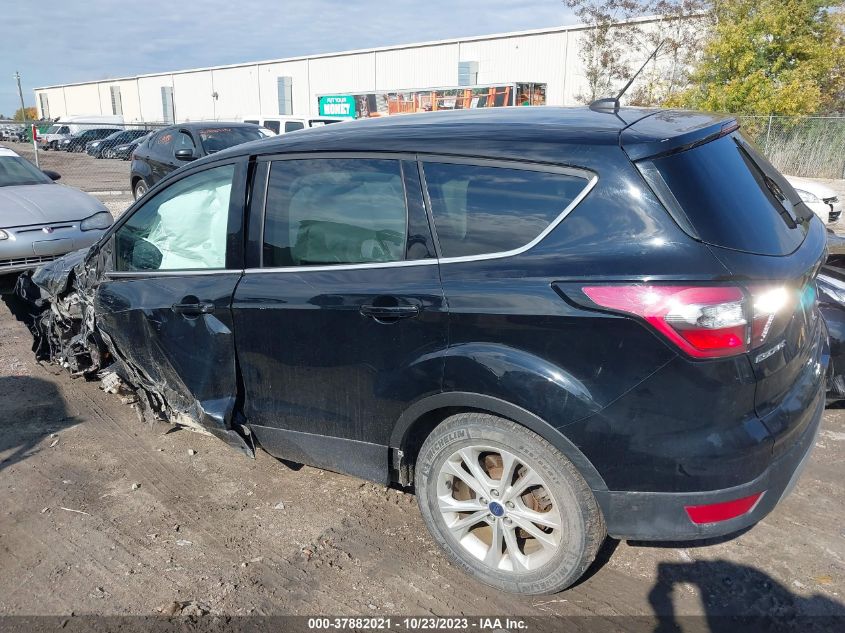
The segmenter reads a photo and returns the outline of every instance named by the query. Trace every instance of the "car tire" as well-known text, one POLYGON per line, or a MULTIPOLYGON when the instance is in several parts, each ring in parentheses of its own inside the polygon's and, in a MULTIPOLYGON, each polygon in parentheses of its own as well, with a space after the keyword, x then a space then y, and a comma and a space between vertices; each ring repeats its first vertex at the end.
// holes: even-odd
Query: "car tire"
POLYGON ((149 189, 144 179, 139 179, 135 184, 133 188, 133 195, 135 200, 139 199, 144 196, 149 189))
POLYGON ((487 414, 473 412, 453 415, 445 420, 428 436, 419 453, 415 468, 415 485, 420 511, 431 535, 456 565, 483 583, 503 591, 533 595, 556 593, 575 583, 590 566, 606 536, 604 519, 589 486, 571 462, 557 449, 537 434, 511 421, 487 414), (495 538, 499 548, 490 546, 495 538))
POLYGON ((109 148, 102 153, 102 157, 103 157, 107 159, 114 159, 115 157, 115 153, 113 149, 109 148))

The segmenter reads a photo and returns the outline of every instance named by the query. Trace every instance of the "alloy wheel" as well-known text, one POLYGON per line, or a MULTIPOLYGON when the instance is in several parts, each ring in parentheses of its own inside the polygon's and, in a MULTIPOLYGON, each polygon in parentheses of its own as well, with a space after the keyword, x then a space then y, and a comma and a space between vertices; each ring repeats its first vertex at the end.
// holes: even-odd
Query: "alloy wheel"
POLYGON ((551 496, 549 488, 538 473, 522 459, 504 449, 488 446, 469 446, 457 450, 442 464, 437 483, 438 508, 449 533, 465 551, 492 569, 517 573, 526 573, 539 568, 551 560, 561 545, 562 519, 558 505, 551 496))

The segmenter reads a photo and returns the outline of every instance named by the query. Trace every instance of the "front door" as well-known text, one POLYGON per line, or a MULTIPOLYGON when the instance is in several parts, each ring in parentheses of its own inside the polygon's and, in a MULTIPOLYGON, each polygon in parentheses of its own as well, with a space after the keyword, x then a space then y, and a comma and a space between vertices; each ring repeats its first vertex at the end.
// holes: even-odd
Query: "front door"
POLYGON ((238 358, 244 384, 244 414, 262 445, 273 455, 379 481, 387 480, 389 435, 400 414, 415 399, 440 390, 447 335, 447 316, 415 162, 371 156, 296 158, 263 164, 269 170, 261 248, 261 266, 247 270, 236 291, 233 303, 238 358))
POLYGON ((237 389, 233 331, 230 307, 232 294, 242 272, 238 242, 229 235, 241 233, 244 165, 230 161, 187 174, 138 206, 126 220, 119 223, 110 242, 111 264, 97 290, 95 309, 100 332, 110 338, 130 381, 142 387, 150 411, 159 410, 186 423, 196 423, 235 446, 246 448, 242 438, 231 429, 237 389))

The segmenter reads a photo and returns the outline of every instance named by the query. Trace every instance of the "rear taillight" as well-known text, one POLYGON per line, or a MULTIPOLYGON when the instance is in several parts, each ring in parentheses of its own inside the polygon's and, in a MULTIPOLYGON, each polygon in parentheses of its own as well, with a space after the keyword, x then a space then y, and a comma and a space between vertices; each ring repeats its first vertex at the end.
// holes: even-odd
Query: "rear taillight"
POLYGON ((780 286, 755 287, 749 291, 733 286, 606 285, 582 287, 583 293, 597 306, 637 316, 645 320, 684 352, 695 358, 720 358, 742 354, 763 344, 770 338, 773 326, 781 315, 789 316, 795 307, 794 292, 780 286))

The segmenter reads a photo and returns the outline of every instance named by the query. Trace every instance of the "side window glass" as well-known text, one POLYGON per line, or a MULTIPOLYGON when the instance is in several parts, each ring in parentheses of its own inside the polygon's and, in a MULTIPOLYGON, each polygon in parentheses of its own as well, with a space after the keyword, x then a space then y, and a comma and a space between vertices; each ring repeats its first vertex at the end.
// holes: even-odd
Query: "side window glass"
POLYGON ((302 129, 305 127, 303 122, 299 121, 286 121, 285 124, 285 131, 286 133, 302 129))
POLYGON ((551 172, 461 164, 425 162, 424 172, 437 234, 443 257, 453 257, 500 253, 520 248, 530 243, 544 231, 588 185, 588 179, 578 176, 551 172))
POLYGON ((404 260, 407 231, 407 211, 400 163, 395 160, 365 159, 306 159, 274 162, 271 168, 266 206, 263 251, 263 266, 272 267, 389 262, 404 260))
POLYGON ((182 179, 154 196, 136 211, 115 233, 116 271, 196 270, 225 269, 227 225, 231 190, 235 168, 233 164, 206 170, 182 179))
POLYGON ((264 122, 264 127, 273 131, 274 133, 279 134, 280 130, 280 121, 266 120, 264 122))
POLYGON ((150 144, 151 149, 157 153, 166 153, 171 150, 171 146, 174 142, 174 130, 164 130, 154 137, 150 144))

